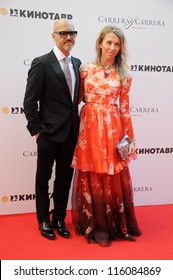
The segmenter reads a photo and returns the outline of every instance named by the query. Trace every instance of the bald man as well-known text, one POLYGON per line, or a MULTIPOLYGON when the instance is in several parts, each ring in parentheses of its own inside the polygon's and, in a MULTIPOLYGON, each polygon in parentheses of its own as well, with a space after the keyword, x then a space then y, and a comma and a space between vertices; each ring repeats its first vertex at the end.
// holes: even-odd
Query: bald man
POLYGON ((65 19, 61 19, 54 22, 52 37, 55 43, 53 50, 42 56, 35 58, 28 73, 28 77, 24 99, 24 111, 27 121, 27 128, 32 136, 36 136, 37 150, 38 153, 35 186, 36 196, 36 211, 39 228, 41 235, 51 240, 56 238, 54 228, 57 229, 57 233, 61 236, 66 238, 70 238, 70 233, 65 223, 66 212, 73 171, 71 167, 71 162, 78 135, 79 122, 78 107, 79 86, 80 82, 79 69, 81 62, 78 58, 71 56, 71 51, 75 44, 77 33, 72 22, 65 19), (53 189, 53 208, 50 212, 49 181, 52 176, 53 165, 55 169, 55 175, 53 189), (66 70, 64 70, 67 65, 68 69, 68 79, 66 76, 66 70))

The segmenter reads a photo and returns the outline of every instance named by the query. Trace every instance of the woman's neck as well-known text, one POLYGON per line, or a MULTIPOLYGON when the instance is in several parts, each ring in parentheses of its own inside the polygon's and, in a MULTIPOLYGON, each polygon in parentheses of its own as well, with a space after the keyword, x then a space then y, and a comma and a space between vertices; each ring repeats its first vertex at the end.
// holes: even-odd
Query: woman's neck
POLYGON ((109 69, 113 66, 115 62, 113 61, 115 60, 111 61, 113 60, 110 61, 102 59, 101 58, 100 62, 99 62, 101 67, 109 69))

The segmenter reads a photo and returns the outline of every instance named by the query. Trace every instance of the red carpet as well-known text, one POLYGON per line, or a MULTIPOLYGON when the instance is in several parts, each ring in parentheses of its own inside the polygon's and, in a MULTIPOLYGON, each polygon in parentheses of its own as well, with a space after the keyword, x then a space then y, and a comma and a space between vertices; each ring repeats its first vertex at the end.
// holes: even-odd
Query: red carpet
POLYGON ((0 256, 1 260, 78 260, 136 260, 173 260, 173 205, 160 205, 158 206, 141 206, 136 207, 136 215, 143 235, 137 238, 137 242, 123 241, 114 241, 111 247, 102 248, 97 244, 88 244, 84 237, 78 236, 75 235, 73 226, 71 222, 71 214, 69 210, 68 213, 66 223, 71 232, 71 239, 65 239, 57 235, 57 240, 48 240, 41 236, 37 226, 37 223, 35 213, 14 215, 8 215, 0 216, 0 222, 1 226, 0 231, 0 256))

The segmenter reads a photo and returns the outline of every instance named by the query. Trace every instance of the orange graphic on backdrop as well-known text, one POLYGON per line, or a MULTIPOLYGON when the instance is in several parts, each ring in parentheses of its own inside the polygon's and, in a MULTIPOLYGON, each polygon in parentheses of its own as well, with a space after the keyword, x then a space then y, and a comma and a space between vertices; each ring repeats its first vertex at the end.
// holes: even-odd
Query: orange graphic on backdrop
POLYGON ((2 111, 4 114, 8 114, 9 112, 9 108, 8 107, 4 107, 3 106, 2 111))
POLYGON ((8 12, 6 8, 2 7, 0 9, 0 14, 3 15, 7 15, 8 12))
POLYGON ((8 197, 6 196, 2 196, 1 201, 3 202, 7 202, 8 201, 8 197))

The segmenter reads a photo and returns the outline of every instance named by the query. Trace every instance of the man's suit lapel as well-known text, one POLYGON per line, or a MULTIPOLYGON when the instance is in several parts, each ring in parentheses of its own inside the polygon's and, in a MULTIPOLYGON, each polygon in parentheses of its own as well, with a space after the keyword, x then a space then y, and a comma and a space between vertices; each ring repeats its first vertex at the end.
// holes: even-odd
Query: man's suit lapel
POLYGON ((54 70, 58 77, 58 79, 60 79, 65 88, 68 95, 70 98, 70 95, 67 83, 63 72, 59 62, 56 57, 54 53, 53 52, 52 50, 50 53, 50 62, 54 70))
MULTIPOLYGON (((53 51, 51 51, 50 54, 50 62, 53 68, 59 79, 61 79, 62 83, 63 83, 67 93, 69 97, 70 98, 71 98, 68 86, 63 72, 61 68, 60 64, 55 55, 53 51)), ((79 67, 76 63, 75 58, 71 57, 74 70, 75 76, 76 76, 76 80, 74 92, 74 103, 77 102, 78 98, 79 80, 79 71, 78 67, 79 67)))
POLYGON ((79 69, 78 69, 79 67, 76 63, 75 59, 72 57, 71 57, 74 70, 76 78, 76 81, 74 91, 74 102, 75 104, 78 99, 78 95, 79 83, 79 69))

